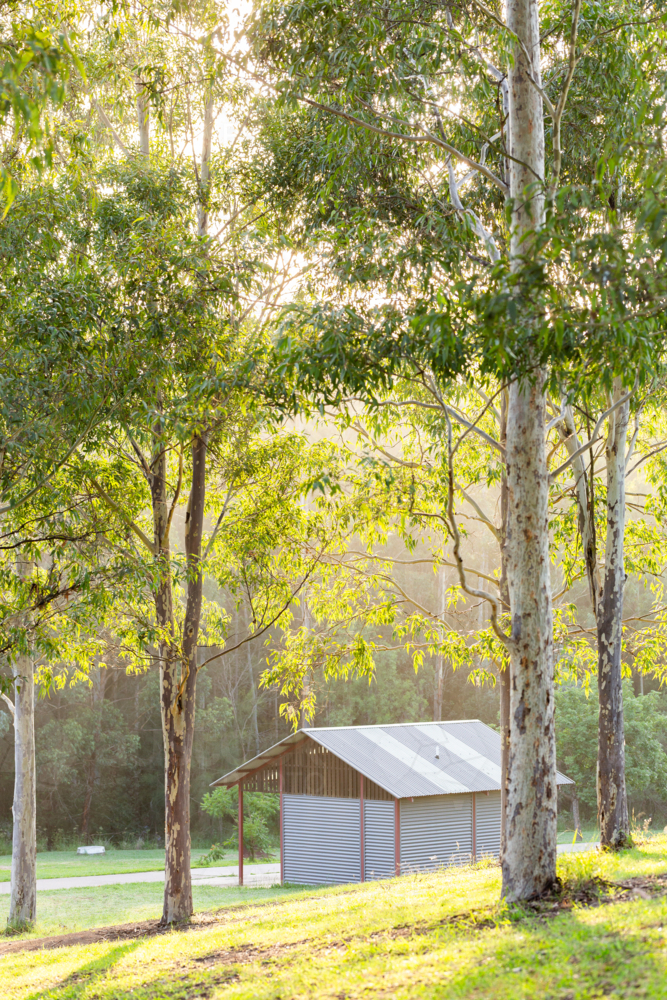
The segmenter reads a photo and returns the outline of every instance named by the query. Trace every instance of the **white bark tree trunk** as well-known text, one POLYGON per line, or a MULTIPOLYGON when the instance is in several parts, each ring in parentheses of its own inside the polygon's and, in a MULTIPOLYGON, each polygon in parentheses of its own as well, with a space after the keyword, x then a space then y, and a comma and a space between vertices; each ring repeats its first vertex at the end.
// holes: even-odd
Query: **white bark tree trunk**
MULTIPOLYGON (((625 749, 621 667, 623 592, 625 580, 624 559, 624 538, 626 509, 625 486, 625 460, 629 412, 629 399, 610 415, 606 445, 607 491, 606 516, 607 514, 604 578, 597 606, 599 717, 597 782, 598 800, 598 817, 602 845, 616 849, 631 842, 625 779, 625 749)), ((618 400, 626 393, 619 378, 614 381, 613 402, 618 400)))
MULTIPOLYGON (((30 653, 18 656, 14 665, 14 686, 15 776, 13 806, 13 827, 10 900, 8 927, 18 929, 29 927, 36 920, 36 782, 34 716, 34 663, 30 653)), ((18 571, 24 581, 30 578, 33 568, 31 563, 19 560, 18 571)))
MULTIPOLYGON (((624 731, 621 669, 623 590, 625 580, 624 559, 626 448, 629 417, 629 399, 610 414, 605 452, 607 481, 605 562, 601 569, 598 558, 593 503, 589 490, 583 456, 577 456, 572 464, 579 515, 579 524, 589 589, 597 627, 599 713, 598 736, 597 791, 601 844, 614 850, 629 843, 630 835, 625 776, 624 731)), ((571 455, 575 455, 580 445, 571 410, 566 408, 561 434, 571 455)), ((620 379, 614 382, 613 404, 626 394, 620 379)))
MULTIPOLYGON (((548 475, 545 440, 546 434, 545 373, 536 368, 532 377, 512 381, 509 393, 507 442, 508 517, 506 542, 508 581, 512 621, 509 739, 506 824, 502 861, 504 897, 511 901, 533 898, 551 889, 556 880, 556 832, 557 798, 555 755, 553 640, 548 523, 548 475)), ((544 212, 544 133, 542 100, 535 84, 541 86, 539 16, 537 0, 507 0, 507 26, 524 45, 515 44, 513 65, 509 72, 509 99, 510 193, 512 217, 511 264, 516 271, 532 252, 532 234, 542 225, 544 212)), ((530 324, 530 315, 523 314, 518 322, 530 324)))

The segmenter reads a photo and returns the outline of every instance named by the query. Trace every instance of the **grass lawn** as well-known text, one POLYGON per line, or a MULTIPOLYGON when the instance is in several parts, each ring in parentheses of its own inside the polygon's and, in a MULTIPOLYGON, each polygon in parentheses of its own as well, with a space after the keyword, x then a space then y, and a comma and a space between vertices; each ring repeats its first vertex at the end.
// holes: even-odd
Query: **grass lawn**
MULTIPOLYGON (((129 922, 160 919, 164 888, 159 882, 96 887, 92 888, 40 891, 37 898, 38 922, 34 931, 25 937, 41 937, 129 922)), ((251 901, 272 899, 295 891, 287 889, 196 886, 192 887, 196 911, 210 910, 251 901)), ((9 910, 9 895, 0 896, 0 929, 5 927, 9 910)), ((5 940, 0 933, 0 941, 5 940)))
MULTIPOLYGON (((506 907, 498 902, 499 869, 479 866, 352 886, 294 892, 280 899, 276 889, 272 904, 253 903, 221 913, 219 923, 205 923, 187 932, 174 931, 160 936, 65 947, 49 951, 9 954, 0 959, 3 1000, 275 1000, 378 998, 467 1000, 616 1000, 621 997, 663 1000, 667 995, 667 895, 624 899, 594 907, 577 906, 555 913, 506 907)), ((661 836, 617 857, 585 853, 565 856, 559 860, 560 874, 572 884, 595 875, 608 880, 667 872, 667 837, 661 836)), ((196 908, 213 908, 213 899, 198 892, 196 908)), ((249 890, 244 899, 260 900, 259 890, 249 890)), ((226 900, 243 890, 219 890, 226 900)))
MULTIPOLYGON (((112 850, 103 855, 79 855, 74 851, 56 851, 37 853, 37 878, 47 878, 85 876, 107 874, 117 874, 163 870, 165 861, 164 850, 112 850)), ((0 856, 0 882, 10 882, 11 856, 0 856)), ((238 864, 238 855, 231 851, 223 860, 215 862, 215 867, 238 864)), ((208 852, 204 849, 192 849, 192 865, 196 868, 201 858, 208 852)), ((275 858, 261 859, 264 863, 279 859, 279 855, 275 858)), ((253 863, 246 860, 245 864, 253 863)))

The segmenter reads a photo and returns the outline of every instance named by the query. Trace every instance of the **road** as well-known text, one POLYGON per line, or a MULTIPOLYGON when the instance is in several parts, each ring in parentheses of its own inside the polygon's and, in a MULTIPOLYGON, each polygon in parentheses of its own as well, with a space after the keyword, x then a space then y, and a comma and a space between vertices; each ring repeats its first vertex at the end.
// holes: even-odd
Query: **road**
MULTIPOLYGON (((164 872, 160 871, 73 877, 37 879, 37 890, 48 890, 82 888, 124 884, 164 882, 164 872)), ((225 866, 227 867, 192 868, 192 885, 205 885, 233 887, 238 885, 238 866, 225 866)), ((280 863, 244 865, 244 885, 249 886, 270 886, 280 881, 280 863)), ((0 883, 0 894, 10 894, 10 882, 0 883)))

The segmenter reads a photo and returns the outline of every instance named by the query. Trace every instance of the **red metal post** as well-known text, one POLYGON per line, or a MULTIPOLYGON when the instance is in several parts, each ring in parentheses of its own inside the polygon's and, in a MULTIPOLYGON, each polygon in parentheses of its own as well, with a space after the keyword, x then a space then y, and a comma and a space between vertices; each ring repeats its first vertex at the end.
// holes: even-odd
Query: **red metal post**
POLYGON ((395 800, 395 861, 396 875, 400 875, 400 802, 397 797, 395 800))
POLYGON ((361 876, 360 881, 365 882, 365 869, 364 846, 364 780, 363 775, 360 774, 360 844, 361 876))
POLYGON ((239 856, 238 860, 239 878, 239 886, 243 886, 243 798, 243 778, 238 782, 238 838, 239 856))
POLYGON ((477 861, 476 854, 477 854, 476 847, 476 797, 475 793, 472 793, 472 850, 473 862, 477 861))
POLYGON ((281 757, 279 764, 279 777, 280 809, 280 863, 281 867, 280 874, 281 885, 284 881, 284 847, 283 824, 283 762, 281 757))

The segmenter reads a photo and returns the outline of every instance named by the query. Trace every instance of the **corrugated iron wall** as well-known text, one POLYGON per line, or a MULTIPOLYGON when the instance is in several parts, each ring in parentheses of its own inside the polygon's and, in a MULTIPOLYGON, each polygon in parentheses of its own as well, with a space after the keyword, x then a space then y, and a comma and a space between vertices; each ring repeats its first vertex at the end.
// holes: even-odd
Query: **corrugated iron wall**
POLYGON ((472 856, 472 794, 455 794, 449 795, 420 797, 413 800, 403 798, 400 803, 400 868, 402 875, 411 871, 436 869, 448 865, 470 863, 472 856))
POLYGON ((393 801, 364 801, 364 862, 365 880, 394 877, 395 873, 395 805, 393 801))
MULTIPOLYGON (((283 868, 285 881, 301 884, 337 884, 361 881, 360 798, 294 794, 283 794, 283 868)), ((419 797, 400 800, 400 869, 403 874, 471 862, 473 847, 472 825, 473 819, 472 794, 419 797)), ((392 877, 395 872, 395 801, 364 800, 364 876, 366 880, 392 877)), ((477 793, 475 798, 476 844, 477 857, 498 856, 500 844, 500 792, 493 792, 488 795, 477 793)))
POLYGON ((300 884, 332 884, 358 882, 361 878, 360 799, 296 794, 283 794, 283 876, 285 881, 300 884))
POLYGON ((498 857, 500 852, 500 791, 494 791, 487 793, 476 793, 476 851, 478 860, 485 856, 498 857))

